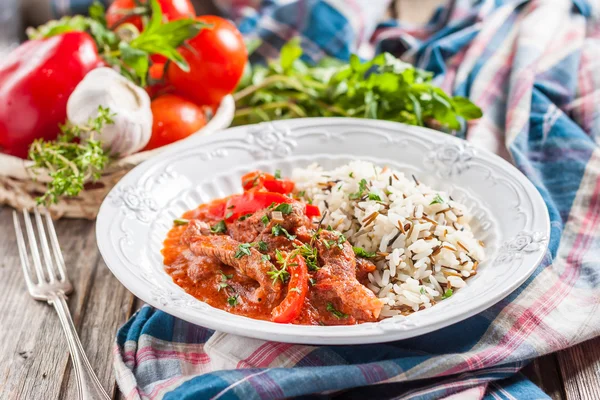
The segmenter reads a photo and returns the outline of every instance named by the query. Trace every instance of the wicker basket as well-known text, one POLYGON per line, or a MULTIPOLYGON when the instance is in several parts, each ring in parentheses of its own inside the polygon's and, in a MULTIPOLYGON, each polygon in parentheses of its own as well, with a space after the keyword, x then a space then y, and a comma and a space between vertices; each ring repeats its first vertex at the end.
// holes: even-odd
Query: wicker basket
MULTIPOLYGON (((75 197, 61 199, 58 203, 49 208, 54 218, 77 218, 94 219, 104 198, 116 183, 132 168, 170 146, 165 146, 155 150, 140 152, 113 162, 98 181, 86 184, 85 190, 75 197)), ((17 209, 29 209, 36 204, 36 200, 45 190, 45 184, 49 179, 48 175, 40 174, 35 177, 31 169, 32 162, 0 153, 0 204, 9 205, 17 209)), ((209 135, 228 127, 232 120, 235 108, 234 101, 231 96, 226 96, 213 117, 205 127, 193 135, 209 135)))

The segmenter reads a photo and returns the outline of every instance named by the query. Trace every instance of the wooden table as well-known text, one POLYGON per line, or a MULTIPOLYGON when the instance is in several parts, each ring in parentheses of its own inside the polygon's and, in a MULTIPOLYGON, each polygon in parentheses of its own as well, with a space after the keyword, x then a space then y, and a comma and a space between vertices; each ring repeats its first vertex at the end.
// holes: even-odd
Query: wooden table
MULTIPOLYGON (((12 209, 0 206, 0 325, 0 398, 8 399, 76 399, 75 383, 65 339, 57 317, 52 307, 32 299, 27 292, 20 267, 12 224, 12 209)), ((95 239, 95 223, 83 220, 61 220, 56 223, 57 234, 61 243, 69 275, 76 291, 70 296, 69 305, 83 344, 92 365, 103 385, 115 398, 119 397, 112 371, 112 353, 116 331, 142 303, 125 289, 107 268, 98 251, 95 239)), ((583 399, 600 400, 600 338, 563 351, 542 357, 525 368, 525 374, 554 399, 578 400, 583 399)))

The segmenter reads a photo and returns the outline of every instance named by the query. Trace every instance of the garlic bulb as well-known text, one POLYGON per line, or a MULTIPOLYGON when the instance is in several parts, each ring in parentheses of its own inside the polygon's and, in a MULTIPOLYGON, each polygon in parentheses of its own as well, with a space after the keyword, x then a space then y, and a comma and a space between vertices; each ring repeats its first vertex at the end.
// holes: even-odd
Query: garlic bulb
POLYGON ((144 148, 150 139, 152 128, 152 114, 150 105, 151 101, 145 90, 130 81, 111 68, 100 68, 90 71, 77 86, 69 98, 67 105, 67 117, 70 122, 77 125, 84 124, 92 117, 96 117, 99 106, 108 107, 113 115, 114 124, 109 124, 104 127, 101 133, 101 139, 106 150, 110 150, 112 154, 122 156, 129 155, 144 148))

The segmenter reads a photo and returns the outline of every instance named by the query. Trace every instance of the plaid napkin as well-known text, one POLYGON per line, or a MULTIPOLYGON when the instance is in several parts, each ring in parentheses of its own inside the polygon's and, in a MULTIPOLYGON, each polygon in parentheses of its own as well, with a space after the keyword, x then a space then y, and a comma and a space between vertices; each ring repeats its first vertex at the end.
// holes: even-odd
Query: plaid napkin
POLYGON ((315 347, 262 341, 215 332, 188 323, 146 306, 119 330, 115 350, 115 367, 118 384, 128 399, 153 398, 176 399, 269 399, 298 396, 304 398, 455 399, 548 398, 518 371, 533 358, 600 335, 600 109, 600 9, 583 0, 509 1, 494 0, 457 1, 453 8, 439 9, 428 26, 406 27, 392 21, 374 26, 386 7, 386 1, 362 0, 251 1, 233 0, 219 4, 236 20, 245 34, 266 40, 257 54, 271 57, 286 40, 299 34, 310 58, 315 60, 326 54, 342 58, 369 42, 378 51, 391 51, 437 74, 438 82, 445 90, 468 97, 483 108, 485 117, 470 124, 465 138, 477 146, 488 148, 513 162, 537 186, 549 209, 552 228, 549 249, 542 263, 526 283, 500 303, 463 322, 417 338, 379 345, 315 347))

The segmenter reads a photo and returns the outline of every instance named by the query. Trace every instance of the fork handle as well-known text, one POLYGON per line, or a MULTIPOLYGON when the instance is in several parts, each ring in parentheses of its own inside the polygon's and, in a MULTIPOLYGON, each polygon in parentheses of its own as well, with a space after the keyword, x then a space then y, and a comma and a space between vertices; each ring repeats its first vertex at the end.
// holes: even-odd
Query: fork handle
POLYGON ((102 387, 89 362, 86 356, 76 330, 66 301, 66 297, 64 293, 60 292, 49 297, 48 302, 54 306, 59 316, 60 321, 66 336, 71 358, 75 372, 79 399, 84 400, 111 400, 106 392, 102 387))

